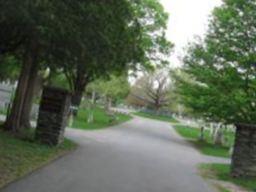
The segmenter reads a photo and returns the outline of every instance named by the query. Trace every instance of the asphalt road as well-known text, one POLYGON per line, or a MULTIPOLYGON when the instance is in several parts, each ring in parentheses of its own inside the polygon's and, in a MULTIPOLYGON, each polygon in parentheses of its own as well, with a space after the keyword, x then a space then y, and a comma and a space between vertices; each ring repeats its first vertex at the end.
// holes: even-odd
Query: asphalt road
POLYGON ((97 131, 67 130, 67 136, 75 141, 79 144, 79 148, 70 154, 63 157, 49 165, 14 183, 5 188, 2 192, 214 192, 213 187, 198 175, 197 165, 199 163, 219 160, 203 156, 198 152, 179 136, 178 136, 169 123, 168 123, 136 117, 131 121, 115 127, 97 131))

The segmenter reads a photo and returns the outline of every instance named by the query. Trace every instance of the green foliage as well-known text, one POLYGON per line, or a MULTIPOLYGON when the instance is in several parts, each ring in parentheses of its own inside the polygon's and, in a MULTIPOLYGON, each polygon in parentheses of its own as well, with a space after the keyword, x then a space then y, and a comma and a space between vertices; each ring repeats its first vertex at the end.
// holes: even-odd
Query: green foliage
POLYGON ((233 146, 235 134, 231 132, 227 132, 225 136, 227 137, 228 141, 225 146, 221 146, 215 145, 211 136, 209 130, 205 130, 205 141, 200 141, 199 139, 200 133, 200 129, 181 125, 178 125, 174 126, 175 130, 182 136, 192 142, 197 149, 199 149, 199 151, 206 155, 221 157, 230 157, 229 151, 231 146, 233 146))
POLYGON ((190 46, 187 55, 184 59, 185 65, 183 69, 184 73, 188 74, 189 79, 185 79, 180 75, 176 75, 177 85, 177 90, 182 96, 183 103, 190 108, 192 108, 196 114, 204 116, 206 119, 211 120, 228 123, 256 123, 255 101, 256 97, 256 86, 255 71, 256 73, 255 60, 256 56, 255 49, 256 38, 254 34, 256 25, 256 16, 255 11, 256 5, 254 1, 226 0, 221 7, 215 9, 208 34, 203 42, 198 42, 190 46))
POLYGON ((164 56, 169 54, 172 44, 166 40, 164 33, 168 17, 160 3, 157 1, 148 0, 136 1, 129 1, 123 0, 117 1, 113 0, 99 3, 95 1, 91 0, 89 1, 83 1, 78 5, 76 12, 80 13, 75 21, 77 22, 71 37, 73 39, 67 39, 63 38, 65 45, 60 44, 55 49, 59 56, 55 62, 59 64, 59 67, 63 67, 63 71, 69 80, 70 88, 76 90, 80 87, 79 91, 83 91, 83 87, 94 80, 99 78, 110 77, 113 73, 118 74, 126 72, 130 69, 135 71, 142 68, 153 68, 152 62, 161 64, 167 62, 163 60, 164 56), (78 87, 77 82, 81 83, 78 87))
POLYGON ((169 55, 171 50, 173 46, 171 42, 167 41, 165 35, 165 31, 167 27, 168 15, 165 11, 161 3, 157 0, 141 0, 139 1, 133 1, 132 4, 134 11, 134 16, 135 22, 138 26, 140 31, 140 46, 144 53, 144 58, 141 63, 142 66, 151 68, 152 62, 155 66, 155 64, 164 64, 168 63, 165 56, 169 55))
MULTIPOLYGON (((39 0, 35 2, 31 0, 15 1, 5 1, 0 2, 0 34, 5 37, 0 39, 0 55, 8 53, 15 55, 22 61, 22 68, 17 90, 11 112, 7 119, 6 126, 8 129, 19 130, 23 120, 26 113, 19 113, 26 109, 27 104, 32 96, 27 97, 33 87, 33 82, 40 69, 51 69, 51 71, 60 71, 65 75, 70 88, 74 92, 71 105, 78 106, 85 88, 88 83, 100 77, 110 77, 111 74, 121 74, 130 70, 135 70, 139 68, 152 68, 152 62, 161 64, 166 63, 162 57, 168 54, 173 45, 165 39, 165 30, 168 17, 160 3, 158 1, 148 0, 137 1, 117 0, 100 1, 88 0, 71 1, 67 0, 59 1, 39 0)), ((60 76, 56 81, 56 85, 66 86, 63 82, 64 79, 60 76)))
POLYGON ((0 130, 0 170, 1 174, 0 179, 0 188, 9 183, 15 180, 20 178, 38 168, 44 165, 50 161, 62 155, 75 148, 75 144, 66 139, 64 143, 57 147, 50 147, 27 141, 16 138, 8 134, 4 133, 0 130))
POLYGON ((65 75, 60 73, 56 73, 58 74, 52 74, 49 78, 49 83, 48 83, 50 86, 63 88, 68 90, 70 89, 67 79, 65 75))
POLYGON ((115 101, 123 100, 129 93, 130 89, 130 85, 128 81, 128 77, 125 75, 120 76, 116 76, 112 75, 109 80, 103 79, 99 79, 95 81, 88 85, 87 90, 87 91, 91 92, 95 91, 98 94, 103 97, 105 96, 115 101))
POLYGON ((14 56, 6 55, 7 56, 0 57, 0 81, 7 81, 5 80, 13 81, 17 80, 19 74, 20 66, 19 60, 17 60, 14 56))
POLYGON ((230 165, 224 164, 202 164, 200 167, 203 173, 203 175, 212 179, 218 179, 218 180, 231 182, 239 186, 241 186, 245 188, 250 191, 255 191, 256 189, 256 178, 232 178, 230 175, 230 165))
MULTIPOLYGON (((113 125, 111 122, 110 123, 111 117, 106 113, 104 109, 97 107, 93 110, 94 120, 91 124, 87 122, 88 116, 90 113, 88 110, 84 109, 80 109, 78 113, 77 117, 75 117, 72 127, 74 128, 88 130, 94 130, 106 128, 113 125)), ((127 115, 120 114, 116 114, 117 120, 114 124, 118 124, 122 123, 131 119, 131 116, 127 115)))
MULTIPOLYGON (((112 73, 120 74, 129 70, 136 70, 139 68, 152 68, 151 63, 166 63, 163 56, 169 54, 172 44, 166 40, 164 33, 168 17, 160 3, 158 1, 146 0, 139 1, 113 0, 97 2, 93 0, 69 1, 50 1, 40 0, 35 2, 31 0, 0 2, 0 32, 5 38, 1 39, 0 44, 0 48, 1 54, 10 53, 24 56, 23 61, 24 74, 33 69, 34 74, 37 72, 38 68, 31 67, 25 68, 29 64, 36 66, 40 64, 40 68, 49 68, 53 71, 60 71, 65 74, 69 87, 74 93, 75 99, 77 103, 72 103, 75 105, 80 103, 81 96, 87 84, 100 77, 110 77, 112 73), (12 49, 9 47, 16 47, 12 49)), ((23 85, 27 85, 25 79, 23 85)))

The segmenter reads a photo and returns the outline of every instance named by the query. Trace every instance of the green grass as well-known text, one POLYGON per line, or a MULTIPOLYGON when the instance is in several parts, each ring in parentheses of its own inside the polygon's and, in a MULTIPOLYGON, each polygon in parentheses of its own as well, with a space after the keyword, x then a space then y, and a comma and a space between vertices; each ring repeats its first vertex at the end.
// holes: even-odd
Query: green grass
POLYGON ((68 140, 65 140, 64 143, 57 147, 51 147, 44 145, 39 144, 27 139, 25 140, 18 138, 4 132, 0 131, 0 188, 13 181, 20 178, 38 168, 46 164, 60 156, 74 149, 75 149, 76 145, 72 142, 68 140))
POLYGON ((230 165, 222 164, 202 164, 201 166, 200 164, 200 169, 203 175, 204 176, 211 179, 216 179, 218 180, 230 182, 242 187, 250 191, 256 191, 256 178, 234 178, 230 176, 230 165))
POLYGON ((148 118, 156 120, 164 121, 174 123, 178 123, 178 121, 176 119, 169 117, 157 115, 155 115, 143 112, 137 112, 133 114, 141 117, 143 117, 148 118))
POLYGON ((181 125, 178 125, 174 126, 176 131, 182 136, 187 139, 202 153, 206 155, 214 156, 219 157, 227 157, 231 156, 229 154, 230 146, 232 146, 234 141, 234 133, 232 133, 230 132, 225 135, 227 140, 227 142, 225 146, 221 146, 217 145, 214 144, 210 135, 210 131, 209 130, 205 130, 205 141, 199 141, 200 129, 195 128, 181 125))
POLYGON ((225 188, 221 186, 217 186, 218 190, 221 192, 232 192, 230 191, 225 188))
POLYGON ((74 120, 72 127, 75 128, 87 130, 92 130, 105 128, 110 126, 122 123, 132 119, 132 117, 128 115, 122 114, 116 114, 117 119, 115 122, 111 123, 111 117, 107 114, 103 108, 96 107, 98 108, 94 109, 94 120, 92 123, 88 123, 87 121, 88 113, 89 113, 88 111, 84 109, 80 109, 77 116, 74 120))

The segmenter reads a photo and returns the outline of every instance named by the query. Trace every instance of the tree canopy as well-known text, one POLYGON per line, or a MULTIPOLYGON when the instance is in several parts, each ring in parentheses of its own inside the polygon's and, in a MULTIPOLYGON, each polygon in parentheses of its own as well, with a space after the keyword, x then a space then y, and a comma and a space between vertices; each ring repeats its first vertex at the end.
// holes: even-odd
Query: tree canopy
POLYGON ((182 95, 184 104, 192 108, 196 114, 203 115, 206 119, 224 122, 225 123, 255 123, 256 119, 255 103, 256 95, 255 61, 256 57, 255 50, 256 38, 255 34, 256 30, 256 15, 255 11, 256 7, 255 1, 226 0, 222 6, 214 10, 210 24, 210 28, 205 39, 197 42, 190 45, 188 52, 184 60, 185 65, 183 71, 188 74, 189 78, 176 77, 177 82, 178 92, 182 95))
POLYGON ((100 79, 96 80, 88 85, 87 91, 91 92, 95 92, 101 96, 101 97, 105 97, 109 98, 113 101, 115 102, 118 101, 125 99, 128 94, 129 94, 130 88, 130 84, 129 84, 127 75, 123 75, 117 76, 111 75, 110 79, 108 80, 104 79, 100 79))
POLYGON ((100 77, 108 77, 113 73, 122 73, 128 70, 148 69, 153 67, 152 63, 162 65, 167 63, 166 57, 170 52, 172 45, 166 38, 164 33, 168 17, 161 4, 157 1, 148 0, 138 1, 114 1, 110 2, 102 1, 101 3, 93 1, 85 1, 79 4, 80 13, 76 31, 80 31, 71 40, 63 47, 63 40, 60 41, 61 45, 57 45, 56 49, 59 54, 55 63, 59 63, 63 71, 66 75, 71 88, 74 92, 74 105, 79 105, 82 94, 87 84, 100 77))
POLYGON ((18 130, 22 123, 23 116, 30 113, 28 107, 32 100, 34 83, 40 69, 49 68, 52 73, 59 72, 65 74, 74 96, 74 100, 73 104, 79 105, 82 95, 87 84, 95 79, 102 77, 107 77, 113 74, 123 73, 125 71, 153 67, 152 63, 157 64, 166 64, 165 56, 170 52, 172 44, 166 40, 164 31, 165 31, 168 17, 160 3, 154 0, 143 0, 137 1, 119 0, 101 1, 85 0, 73 1, 69 0, 57 1, 40 0, 35 2, 30 0, 20 1, 14 0, 0 2, 0 32, 5 38, 0 40, 1 55, 6 54, 15 55, 22 63, 18 86, 12 109, 10 114, 7 119, 6 127, 14 130, 18 130))

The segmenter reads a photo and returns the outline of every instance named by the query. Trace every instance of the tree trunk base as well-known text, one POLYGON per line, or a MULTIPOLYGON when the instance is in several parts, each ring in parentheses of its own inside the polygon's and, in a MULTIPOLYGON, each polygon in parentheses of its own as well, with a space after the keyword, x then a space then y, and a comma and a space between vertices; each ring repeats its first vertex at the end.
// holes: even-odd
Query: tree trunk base
POLYGON ((234 177, 256 177, 256 125, 243 124, 240 124, 236 125, 237 129, 236 134, 236 138, 233 155, 232 157, 231 174, 234 177))
POLYGON ((78 113, 78 109, 80 106, 82 101, 83 93, 84 92, 78 92, 76 90, 74 94, 73 92, 73 95, 71 99, 72 107, 73 107, 72 114, 74 117, 77 117, 78 113))

